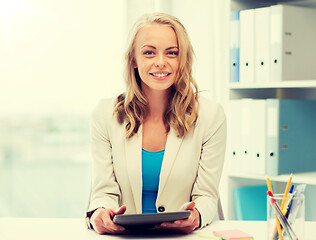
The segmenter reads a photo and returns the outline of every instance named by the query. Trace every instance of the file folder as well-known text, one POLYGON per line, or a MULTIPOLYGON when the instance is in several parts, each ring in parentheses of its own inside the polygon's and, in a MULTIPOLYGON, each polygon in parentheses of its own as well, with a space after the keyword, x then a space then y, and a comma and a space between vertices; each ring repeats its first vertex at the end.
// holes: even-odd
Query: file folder
POLYGON ((231 100, 229 105, 228 124, 228 150, 230 158, 230 165, 229 163, 230 172, 234 173, 239 172, 250 174, 255 174, 264 175, 266 172, 266 155, 265 157, 266 149, 266 100, 244 99, 241 100, 231 100))
POLYGON ((240 171, 243 173, 250 173, 252 169, 251 168, 251 164, 254 156, 253 151, 252 133, 253 125, 252 117, 253 115, 252 108, 252 104, 253 100, 251 99, 241 99, 241 153, 241 159, 239 164, 241 168, 240 171))
POLYGON ((232 11, 230 15, 230 82, 239 82, 239 11, 232 11))
POLYGON ((316 45, 316 29, 315 25, 316 21, 316 9, 284 5, 276 5, 270 7, 270 80, 273 81, 296 80, 307 80, 316 79, 316 63, 315 59, 316 45))
POLYGON ((267 130, 266 153, 267 157, 266 166, 267 174, 271 176, 292 173, 316 171, 316 100, 296 100, 274 99, 267 99, 267 119, 267 130))
POLYGON ((230 100, 229 105, 229 110, 227 116, 227 125, 228 131, 227 145, 229 160, 230 161, 229 166, 229 171, 232 173, 240 172, 241 170, 241 166, 240 164, 242 156, 241 147, 241 143, 240 139, 241 133, 241 100, 230 100))
POLYGON ((255 28, 254 34, 255 34, 254 38, 255 42, 254 48, 255 58, 255 82, 269 82, 270 72, 270 15, 270 7, 265 7, 263 8, 259 8, 255 9, 255 28))
POLYGON ((244 10, 240 11, 240 79, 239 77, 240 82, 254 82, 254 46, 254 9, 246 9, 248 10, 244 10))
POLYGON ((252 123, 251 140, 253 151, 252 149, 251 162, 251 174, 264 175, 266 174, 266 100, 257 99, 252 101, 252 123))
POLYGON ((266 195, 267 189, 266 185, 262 185, 258 186, 251 186, 235 188, 233 190, 233 200, 234 206, 235 220, 250 220, 252 221, 257 220, 261 221, 261 220, 265 221, 266 219, 267 199, 266 195))
MULTIPOLYGON (((241 167, 240 172, 251 174, 255 174, 264 175, 266 172, 266 100, 252 99, 243 99, 238 101, 242 102, 241 103, 241 125, 240 146, 241 156, 237 160, 238 167, 236 168, 241 167)), ((235 110, 240 110, 236 105, 235 110)), ((238 142, 238 138, 234 141, 238 142)), ((238 143, 235 143, 238 147, 238 143)))

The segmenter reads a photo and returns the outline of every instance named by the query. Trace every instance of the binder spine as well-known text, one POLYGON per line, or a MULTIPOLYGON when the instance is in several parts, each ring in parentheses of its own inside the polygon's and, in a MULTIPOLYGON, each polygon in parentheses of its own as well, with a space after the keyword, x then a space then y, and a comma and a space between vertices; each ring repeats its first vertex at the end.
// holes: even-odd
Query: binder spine
POLYGON ((284 5, 283 8, 283 33, 282 31, 283 39, 283 69, 282 80, 307 80, 316 79, 316 63, 315 59, 316 45, 316 29, 315 25, 316 21, 316 9, 284 5))
POLYGON ((316 78, 316 61, 314 61, 316 48, 316 30, 315 26, 316 18, 316 9, 285 5, 275 5, 270 7, 270 81, 303 80, 310 80, 316 78))
POLYGON ((241 131, 241 100, 231 100, 229 103, 229 107, 230 109, 229 114, 227 119, 228 127, 228 136, 227 143, 228 155, 230 159, 229 170, 232 173, 240 172, 242 171, 240 161, 241 163, 241 156, 242 156, 240 143, 241 131))
POLYGON ((269 68, 270 62, 270 7, 265 7, 263 8, 259 8, 255 9, 255 38, 254 36, 255 42, 255 51, 254 49, 255 57, 255 82, 268 82, 270 75, 270 66, 269 68))
POLYGON ((266 163, 266 170, 268 175, 273 176, 278 175, 279 173, 279 109, 280 103, 278 99, 267 99, 266 106, 267 104, 267 114, 266 119, 267 127, 266 150, 267 150, 266 155, 267 162, 266 163))
POLYGON ((252 171, 251 167, 252 165, 253 156, 252 133, 252 124, 253 126, 252 117, 252 105, 253 99, 242 99, 241 102, 241 117, 241 147, 242 155, 240 164, 241 166, 242 172, 247 173, 251 173, 252 171))
POLYGON ((282 56, 283 40, 282 36, 283 28, 283 6, 281 5, 270 6, 270 81, 274 82, 279 81, 281 81, 282 77, 282 73, 283 61, 282 56))
POLYGON ((251 141, 253 145, 253 153, 251 161, 252 161, 252 173, 254 174, 265 175, 266 171, 266 100, 258 99, 254 100, 253 99, 252 114, 252 123, 253 121, 252 130, 252 139, 251 141))
POLYGON ((279 174, 285 174, 299 172, 307 172, 316 170, 316 123, 316 101, 312 100, 281 100, 279 113, 280 111, 279 149, 279 174))
POLYGON ((239 21, 240 11, 232 11, 230 17, 230 82, 239 82, 239 21))
POLYGON ((247 10, 242 10, 240 13, 240 78, 240 82, 254 82, 254 9, 249 9, 247 10))

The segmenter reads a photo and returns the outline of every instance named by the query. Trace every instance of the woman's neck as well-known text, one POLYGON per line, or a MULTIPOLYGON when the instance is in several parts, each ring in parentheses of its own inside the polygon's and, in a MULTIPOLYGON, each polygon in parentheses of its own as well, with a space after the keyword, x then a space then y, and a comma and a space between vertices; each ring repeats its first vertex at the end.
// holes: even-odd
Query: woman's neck
POLYGON ((149 110, 148 114, 146 118, 150 118, 153 120, 159 120, 163 119, 163 116, 167 107, 169 99, 170 90, 164 90, 164 91, 148 89, 148 91, 145 91, 146 98, 148 102, 148 110, 149 110))

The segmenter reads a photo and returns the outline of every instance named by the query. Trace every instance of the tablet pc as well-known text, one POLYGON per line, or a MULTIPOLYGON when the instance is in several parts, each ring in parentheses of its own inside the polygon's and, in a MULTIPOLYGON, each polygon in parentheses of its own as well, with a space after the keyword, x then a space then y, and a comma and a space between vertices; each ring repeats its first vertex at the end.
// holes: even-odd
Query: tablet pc
POLYGON ((115 215, 113 219, 114 223, 125 227, 126 228, 130 229, 131 228, 148 228, 153 227, 162 223, 163 222, 172 222, 176 220, 185 219, 189 217, 190 213, 190 211, 181 211, 177 212, 172 212, 158 213, 136 214, 131 214, 115 215))

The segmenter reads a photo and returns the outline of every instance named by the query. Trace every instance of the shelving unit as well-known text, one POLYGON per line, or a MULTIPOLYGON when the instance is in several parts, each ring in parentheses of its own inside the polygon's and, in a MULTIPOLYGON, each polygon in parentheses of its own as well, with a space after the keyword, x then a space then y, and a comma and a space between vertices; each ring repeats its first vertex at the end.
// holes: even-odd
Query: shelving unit
MULTIPOLYGON (((228 83, 228 92, 229 100, 249 98, 258 99, 276 98, 281 99, 307 99, 316 100, 316 80, 308 80, 286 81, 277 82, 253 83, 228 83)), ((266 185, 266 180, 265 176, 260 176, 252 174, 233 173, 227 172, 226 184, 228 200, 226 206, 224 206, 225 218, 229 220, 235 220, 233 201, 232 190, 237 187, 261 185, 266 185)), ((305 195, 306 201, 306 213, 305 218, 307 221, 316 220, 316 209, 313 203, 316 196, 316 172, 311 172, 307 173, 298 173, 294 174, 292 182, 295 184, 307 184, 305 195)), ((281 3, 284 4, 316 8, 316 0, 309 0, 293 1, 289 0, 281 1, 231 0, 231 10, 241 10, 255 8, 264 7, 281 3)), ((274 188, 275 192, 283 192, 289 177, 289 175, 280 175, 278 176, 269 176, 274 188)), ((227 156, 229 159, 229 154, 227 156)))

